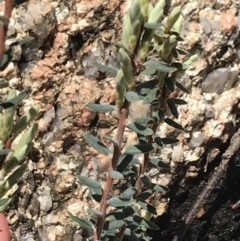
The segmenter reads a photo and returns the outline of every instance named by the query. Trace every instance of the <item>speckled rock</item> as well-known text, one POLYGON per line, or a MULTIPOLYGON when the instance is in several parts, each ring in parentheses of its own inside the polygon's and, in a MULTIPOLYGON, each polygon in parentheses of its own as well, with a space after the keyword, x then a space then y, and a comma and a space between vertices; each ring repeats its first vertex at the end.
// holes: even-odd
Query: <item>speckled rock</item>
MULTIPOLYGON (((15 49, 14 59, 0 75, 10 82, 11 87, 19 85, 19 90, 32 90, 28 98, 20 109, 20 113, 36 104, 40 104, 41 108, 37 120, 39 124, 39 134, 34 143, 34 149, 30 156, 29 171, 13 192, 14 199, 7 213, 11 228, 18 241, 81 241, 86 239, 80 228, 67 215, 68 210, 75 215, 89 217, 88 207, 98 208, 97 203, 92 200, 88 189, 80 184, 76 178, 79 174, 97 179, 103 184, 106 179, 106 173, 110 167, 111 158, 104 156, 88 146, 83 138, 85 133, 95 133, 107 146, 111 145, 102 138, 105 134, 115 135, 118 116, 116 111, 111 114, 101 114, 90 111, 84 106, 88 103, 115 103, 114 78, 99 71, 92 66, 92 62, 96 61, 118 67, 116 50, 112 45, 120 40, 121 25, 122 17, 130 5, 130 1, 109 0, 73 1, 44 1, 32 0, 14 9, 8 32, 7 46, 18 38, 29 36, 36 37, 30 43, 15 49)), ((211 1, 185 0, 171 0, 172 7, 181 5, 184 18, 182 33, 184 40, 178 47, 200 55, 197 60, 178 81, 191 91, 190 95, 185 94, 177 89, 175 95, 187 101, 188 105, 178 106, 179 116, 178 121, 185 129, 185 133, 163 123, 156 132, 162 137, 173 136, 181 141, 176 145, 165 145, 153 155, 170 165, 171 173, 162 173, 160 168, 150 169, 149 174, 153 182, 163 185, 171 184, 175 167, 188 163, 187 177, 195 178, 200 170, 195 165, 206 151, 205 146, 210 138, 217 138, 222 142, 226 141, 235 124, 239 95, 239 80, 240 54, 239 37, 240 29, 239 0, 215 0, 211 1)), ((131 104, 129 122, 138 116, 149 116, 149 106, 138 102, 131 104)), ((168 200, 158 197, 156 208, 159 215, 166 212, 168 200)), ((124 143, 132 144, 136 142, 136 135, 127 129, 124 143)), ((207 154, 209 164, 219 152, 217 145, 214 150, 207 154)), ((0 94, 6 95, 6 90, 1 89, 0 94)), ((116 193, 121 191, 117 188, 116 193)), ((167 112, 169 118, 171 113, 167 112)))

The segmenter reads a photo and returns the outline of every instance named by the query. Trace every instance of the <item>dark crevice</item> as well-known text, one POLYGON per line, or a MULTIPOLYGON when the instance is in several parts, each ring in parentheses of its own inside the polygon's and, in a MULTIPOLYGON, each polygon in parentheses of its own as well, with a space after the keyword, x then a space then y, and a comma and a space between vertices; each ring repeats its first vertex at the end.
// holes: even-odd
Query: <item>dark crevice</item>
MULTIPOLYGON (((184 188, 175 186, 180 182, 177 179, 171 190, 175 190, 171 194, 168 212, 154 220, 161 229, 158 231, 149 231, 149 235, 153 237, 152 241, 171 241, 183 218, 187 213, 188 211, 197 200, 198 196, 206 185, 214 170, 221 163, 221 156, 229 146, 231 137, 234 133, 238 125, 234 128, 233 123, 227 123, 225 126, 225 132, 229 134, 229 139, 223 144, 220 139, 213 139, 206 143, 205 152, 201 158, 201 160, 195 163, 201 170, 196 178, 187 180, 184 188), (207 172, 204 172, 203 168, 207 160, 207 154, 214 148, 218 148, 220 152, 211 163, 208 164, 207 172)), ((233 220, 233 210, 231 210, 231 203, 236 200, 240 199, 240 189, 238 192, 238 188, 240 183, 240 153, 237 153, 232 159, 229 166, 230 170, 227 171, 227 178, 224 176, 212 192, 209 198, 205 202, 203 208, 205 212, 201 219, 195 218, 187 234, 183 241, 191 240, 192 241, 199 241, 201 240, 212 241, 211 236, 216 237, 214 235, 215 229, 223 228, 221 227, 227 224, 227 231, 225 232, 226 237, 230 231, 231 222, 234 222, 234 232, 232 231, 231 236, 236 236, 236 234, 240 235, 240 227, 239 223, 233 220), (226 222, 224 214, 221 212, 228 212, 228 216, 226 217, 228 221, 226 222), (218 217, 222 215, 221 219, 218 217), (230 167, 233 165, 232 170, 230 167)), ((225 234, 223 239, 214 239, 217 241, 224 241, 225 234)), ((238 217, 240 220, 240 215, 238 217)))

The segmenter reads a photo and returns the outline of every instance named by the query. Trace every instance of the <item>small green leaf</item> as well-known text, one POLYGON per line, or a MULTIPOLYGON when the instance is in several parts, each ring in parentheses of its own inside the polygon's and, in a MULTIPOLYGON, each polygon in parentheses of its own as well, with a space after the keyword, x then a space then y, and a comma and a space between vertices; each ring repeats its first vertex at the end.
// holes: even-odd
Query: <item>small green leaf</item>
POLYGON ((170 110, 173 116, 174 116, 177 120, 179 116, 177 108, 175 104, 174 99, 173 101, 170 97, 168 100, 167 98, 167 103, 170 110))
MULTIPOLYGON (((171 52, 172 55, 175 59, 179 60, 179 53, 178 52, 174 47, 171 52)), ((175 67, 176 67, 176 66, 175 65, 175 67)))
POLYGON ((139 134, 146 136, 151 135, 153 134, 153 130, 142 125, 136 122, 133 122, 127 125, 127 127, 133 131, 139 134))
MULTIPOLYGON (((106 237, 111 240, 113 239, 113 241, 116 237, 117 232, 118 234, 118 230, 102 230, 101 234, 101 238, 106 237)), ((101 240, 103 240, 102 238, 101 240)))
POLYGON ((89 230, 93 231, 95 229, 94 224, 90 221, 84 218, 80 218, 76 216, 75 216, 69 212, 68 213, 69 217, 74 221, 78 223, 81 227, 86 229, 89 230))
POLYGON ((10 158, 6 159, 8 160, 4 163, 2 170, 2 172, 4 176, 12 170, 18 165, 22 163, 21 162, 28 154, 32 148, 33 147, 33 143, 31 142, 27 144, 14 150, 10 157, 10 158))
POLYGON ((35 38, 31 36, 28 36, 21 39, 18 39, 18 40, 10 44, 11 47, 19 45, 23 45, 35 39, 35 38))
POLYGON ((100 189, 89 188, 91 194, 94 200, 100 203, 102 198, 102 190, 100 189))
POLYGON ((131 229, 127 228, 124 230, 125 237, 126 236, 129 241, 140 241, 136 235, 131 229))
POLYGON ((165 80, 165 84, 169 91, 170 90, 172 92, 174 92, 175 88, 175 80, 173 78, 169 77, 165 77, 164 82, 165 80))
POLYGON ((114 179, 124 179, 124 177, 120 172, 116 171, 110 171, 110 176, 114 179))
POLYGON ((129 14, 124 14, 123 18, 122 27, 122 42, 125 47, 128 47, 129 39, 130 35, 129 37, 130 34, 129 33, 130 17, 129 14))
POLYGON ((145 62, 144 65, 150 68, 155 69, 162 72, 172 72, 177 70, 177 68, 171 66, 164 62, 159 62, 147 61, 149 62, 145 62))
POLYGON ((134 214, 133 220, 137 223, 147 228, 147 229, 158 230, 159 230, 159 227, 154 223, 147 220, 142 217, 135 215, 134 214))
POLYGON ((101 153, 107 155, 111 154, 111 151, 98 139, 92 135, 90 134, 85 134, 85 138, 89 145, 96 149, 97 150, 101 153))
POLYGON ((6 50, 3 56, 1 65, 0 66, 0 71, 3 71, 8 65, 12 60, 14 52, 14 51, 13 47, 9 47, 8 50, 6 50))
MULTIPOLYGON (((172 29, 169 33, 169 36, 174 36, 177 41, 181 41, 182 39, 182 38, 178 32, 173 30, 172 29)), ((164 35, 167 36, 167 35, 168 34, 164 35)))
POLYGON ((108 140, 115 145, 117 145, 117 141, 110 136, 108 135, 104 135, 103 138, 108 140))
POLYGON ((184 64, 187 64, 189 66, 198 59, 198 54, 193 54, 195 55, 191 55, 190 57, 186 57, 188 58, 184 60, 184 64))
POLYGON ((152 236, 151 238, 145 231, 142 235, 142 240, 147 241, 151 241, 152 240, 152 236))
POLYGON ((149 124, 153 124, 154 122, 152 118, 148 117, 141 117, 143 118, 138 118, 134 119, 135 122, 141 124, 142 125, 149 124))
POLYGON ((149 104, 153 102, 157 97, 159 95, 159 91, 156 87, 155 89, 149 91, 149 93, 147 95, 143 100, 143 104, 149 104))
POLYGON ((184 86, 177 81, 176 80, 176 85, 179 89, 188 94, 190 93, 184 86))
POLYGON ((148 142, 146 136, 140 135, 142 134, 137 133, 137 137, 138 137, 139 144, 148 144, 148 142))
POLYGON ((14 3, 17 5, 23 4, 24 3, 28 1, 29 0, 14 0, 14 3))
POLYGON ((148 163, 148 167, 158 167, 166 169, 168 169, 171 167, 166 163, 164 162, 160 159, 156 158, 152 158, 148 163))
POLYGON ((9 86, 9 83, 5 81, 0 81, 0 88, 5 88, 9 86))
POLYGON ((35 123, 33 125, 29 127, 27 131, 25 132, 17 145, 15 149, 16 150, 24 146, 25 145, 27 145, 32 142, 35 137, 36 134, 38 129, 38 125, 39 124, 35 123))
POLYGON ((137 192, 137 189, 133 187, 131 187, 127 189, 120 195, 124 198, 129 199, 137 192))
POLYGON ((0 156, 5 155, 11 152, 13 150, 9 149, 0 149, 0 156))
POLYGON ((145 175, 143 175, 142 177, 141 175, 141 180, 143 184, 147 187, 150 187, 151 186, 151 182, 149 178, 145 175))
POLYGON ((102 239, 108 237, 108 231, 106 230, 102 230, 101 235, 101 240, 99 241, 104 240, 102 239))
MULTIPOLYGON (((133 216, 128 216, 130 217, 125 218, 125 221, 128 223, 132 223, 133 221, 133 216)), ((136 207, 135 204, 134 207, 136 207)), ((137 209, 138 211, 138 208, 137 209)))
POLYGON ((156 209, 156 208, 146 202, 147 201, 142 200, 138 200, 138 204, 145 210, 152 214, 156 215, 157 214, 156 209))
MULTIPOLYGON (((14 121, 13 122, 16 109, 16 107, 15 105, 11 107, 4 110, 2 117, 2 122, 6 133, 9 133, 6 135, 9 135, 13 125, 14 121)), ((8 94, 7 101, 12 99, 16 97, 16 90, 14 89, 12 90, 10 90, 8 94)), ((0 134, 0 137, 5 143, 6 139, 4 140, 2 139, 4 135, 5 139, 6 138, 5 134, 0 134)), ((2 129, 1 131, 3 131, 2 129)))
POLYGON ((5 101, 0 104, 0 111, 4 110, 2 109, 7 109, 11 107, 15 106, 21 103, 23 99, 24 100, 26 98, 27 94, 23 93, 24 94, 19 94, 19 95, 11 99, 5 101))
POLYGON ((121 48, 123 48, 129 56, 132 56, 134 54, 120 42, 116 42, 118 43, 114 43, 114 46, 119 50, 121 48))
POLYGON ((18 160, 14 157, 11 157, 11 158, 7 160, 4 164, 2 171, 2 175, 5 176, 17 166, 19 165, 19 164, 18 160))
POLYGON ((94 209, 90 209, 91 212, 97 217, 102 217, 103 216, 102 212, 101 212, 98 210, 94 209))
POLYGON ((97 112, 110 112, 114 110, 115 110, 115 106, 114 105, 102 104, 98 104, 90 103, 86 105, 87 108, 92 111, 97 112))
POLYGON ((133 159, 133 155, 125 154, 124 154, 120 156, 118 164, 117 169, 118 172, 123 173, 123 172, 128 166, 132 160, 133 159))
POLYGON ((134 199, 128 199, 120 197, 113 197, 109 200, 109 204, 113 207, 123 207, 129 205, 130 205, 136 202, 134 199))
POLYGON ((163 145, 161 137, 157 134, 155 135, 153 135, 154 142, 161 147, 162 147, 162 143, 163 145))
POLYGON ((0 199, 0 211, 1 213, 5 211, 5 210, 8 206, 10 204, 11 200, 10 198, 2 198, 4 199, 0 199))
POLYGON ((27 168, 27 163, 25 163, 21 165, 18 169, 13 172, 3 184, 2 188, 3 188, 1 193, 1 197, 5 195, 5 193, 13 187, 19 180, 23 175, 25 172, 27 168))
POLYGON ((113 221, 109 223, 108 230, 112 230, 115 229, 113 230, 119 229, 124 225, 124 221, 120 220, 115 220, 117 221, 113 221))
POLYGON ((121 209, 117 210, 112 213, 111 212, 111 216, 114 216, 115 219, 120 220, 121 220, 133 215, 137 210, 137 209, 134 205, 132 206, 128 206, 121 209))
POLYGON ((141 75, 150 76, 155 74, 156 73, 156 69, 151 68, 147 67, 139 74, 141 75))
POLYGON ((92 66, 96 68, 100 71, 102 72, 106 72, 111 74, 115 76, 116 76, 116 75, 118 71, 118 69, 113 67, 104 65, 97 62, 93 63, 92 66))
MULTIPOLYGON (((133 231, 137 230, 139 227, 139 225, 135 223, 131 223, 133 224, 130 224, 126 227, 133 231)), ((130 241, 131 241, 131 240, 130 239, 130 241)))
POLYGON ((148 153, 154 150, 155 148, 156 147, 152 144, 143 144, 141 145, 130 145, 126 147, 125 152, 127 154, 135 155, 136 154, 141 154, 148 153))
POLYGON ((152 183, 151 186, 151 187, 154 191, 163 192, 168 192, 169 190, 169 188, 165 186, 160 185, 152 183))
POLYGON ((83 176, 78 176, 79 181, 84 185, 90 188, 97 189, 101 189, 101 185, 98 181, 94 180, 93 180, 90 178, 83 176))
POLYGON ((137 196, 137 200, 140 199, 145 200, 152 196, 154 192, 152 189, 149 189, 141 193, 137 196))
MULTIPOLYGON (((110 230, 106 231, 106 237, 108 237, 108 239, 112 240, 116 239, 116 234, 120 231, 116 230, 110 230)), ((105 231, 104 229, 103 232, 105 231)))
POLYGON ((184 132, 184 128, 182 126, 171 119, 167 118, 166 119, 165 117, 164 122, 173 127, 177 129, 183 130, 184 132))
POLYGON ((121 173, 125 176, 132 176, 130 177, 134 176, 134 177, 138 174, 131 169, 127 169, 123 171, 125 172, 121 173))
POLYGON ((145 23, 144 26, 145 28, 155 30, 160 29, 164 27, 161 23, 145 23))
POLYGON ((185 100, 173 98, 172 99, 175 103, 177 105, 184 105, 188 104, 185 100))
POLYGON ((175 138, 169 138, 171 137, 167 138, 169 137, 165 138, 162 138, 163 145, 164 144, 175 144, 179 142, 179 140, 175 138))
POLYGON ((152 115, 154 119, 155 123, 159 123, 162 122, 165 116, 165 111, 161 109, 157 110, 159 111, 153 112, 153 114, 152 115))
POLYGON ((12 135, 15 137, 25 129, 34 118, 39 110, 40 110, 40 106, 38 105, 34 106, 36 107, 31 108, 22 116, 21 117, 13 127, 11 133, 12 131, 12 135))
POLYGON ((134 102, 139 100, 139 96, 136 92, 132 91, 127 91, 125 94, 125 98, 130 102, 134 102))
POLYGON ((136 164, 137 165, 141 164, 140 160, 138 158, 134 157, 133 158, 131 162, 131 164, 136 164))
POLYGON ((174 67, 176 67, 178 69, 184 70, 188 68, 189 66, 186 64, 177 62, 173 62, 171 65, 174 67))
POLYGON ((159 36, 160 37, 164 37, 164 32, 160 29, 159 29, 155 31, 155 35, 159 36))
POLYGON ((147 241, 151 241, 152 239, 153 238, 146 233, 143 233, 142 238, 142 240, 147 241))
POLYGON ((137 92, 141 92, 142 89, 152 89, 156 87, 159 83, 159 80, 156 78, 153 79, 145 82, 143 82, 137 85, 136 86, 135 88, 137 92))

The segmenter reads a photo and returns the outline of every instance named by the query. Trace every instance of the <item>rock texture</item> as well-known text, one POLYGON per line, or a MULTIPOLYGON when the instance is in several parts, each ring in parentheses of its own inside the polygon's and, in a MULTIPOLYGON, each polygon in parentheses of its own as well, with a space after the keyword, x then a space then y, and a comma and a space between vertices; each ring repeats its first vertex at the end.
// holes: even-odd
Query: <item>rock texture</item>
MULTIPOLYGON (((90 102, 113 103, 115 99, 114 88, 114 78, 104 75, 91 66, 92 61, 118 66, 116 51, 112 45, 120 36, 122 17, 130 1, 110 0, 65 1, 61 0, 44 1, 33 0, 14 9, 9 29, 7 44, 27 35, 33 36, 34 40, 16 49, 13 60, 4 71, 0 72, 0 76, 9 81, 11 86, 16 86, 21 90, 31 89, 30 97, 24 103, 24 110, 35 104, 41 104, 39 116, 39 132, 33 151, 30 155, 29 170, 17 187, 11 193, 13 200, 8 210, 7 215, 15 239, 19 241, 78 241, 85 240, 86 235, 67 215, 68 210, 74 214, 88 216, 88 206, 95 207, 97 204, 90 199, 88 189, 78 183, 76 176, 80 174, 90 176, 104 182, 106 173, 109 167, 109 160, 88 146, 82 136, 87 132, 95 130, 100 137, 108 133, 115 133, 116 113, 102 115, 85 109, 85 105, 90 102), (94 130, 91 124, 98 118, 98 129, 94 130)), ((214 0, 210 1, 200 0, 182 1, 172 0, 171 7, 181 4, 184 17, 182 48, 191 53, 198 53, 200 57, 182 77, 180 81, 191 90, 190 96, 179 91, 175 94, 189 103, 184 106, 179 106, 179 119, 186 132, 180 132, 164 123, 158 131, 161 137, 173 135, 182 141, 178 146, 167 145, 156 156, 161 156, 167 161, 173 160, 170 164, 174 168, 183 163, 188 163, 187 177, 196 177, 199 169, 196 164, 209 149, 209 140, 219 140, 214 146, 214 153, 218 153, 220 147, 231 135, 237 122, 236 117, 239 113, 240 85, 240 5, 239 0, 214 0)), ((159 170, 151 170, 152 179, 162 185, 168 185, 173 178, 171 173, 159 173, 159 170)), ((134 118, 138 115, 148 115, 147 107, 140 104, 132 104, 130 118, 134 118)), ((162 214, 167 207, 165 199, 158 204, 158 214, 162 214)), ((128 134, 127 142, 133 142, 135 137, 128 134)), ((4 88, 1 94, 7 94, 4 88)), ((0 4, 0 11, 4 3, 0 4)))

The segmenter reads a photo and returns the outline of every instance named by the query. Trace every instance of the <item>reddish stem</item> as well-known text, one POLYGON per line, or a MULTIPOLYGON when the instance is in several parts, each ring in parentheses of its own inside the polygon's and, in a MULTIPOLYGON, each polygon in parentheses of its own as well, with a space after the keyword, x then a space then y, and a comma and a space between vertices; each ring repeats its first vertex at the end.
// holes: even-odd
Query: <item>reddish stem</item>
MULTIPOLYGON (((120 153, 121 147, 121 145, 128 115, 129 107, 129 103, 126 99, 125 102, 120 112, 118 126, 118 130, 116 140, 117 143, 114 145, 113 156, 111 162, 111 170, 116 170, 118 162, 121 152, 120 153)), ((96 227, 97 229, 97 240, 100 240, 101 236, 101 234, 105 220, 107 207, 108 207, 108 200, 109 194, 112 188, 113 182, 113 180, 109 173, 106 181, 104 189, 103 188, 103 193, 100 205, 100 210, 103 216, 98 218, 96 227)))

